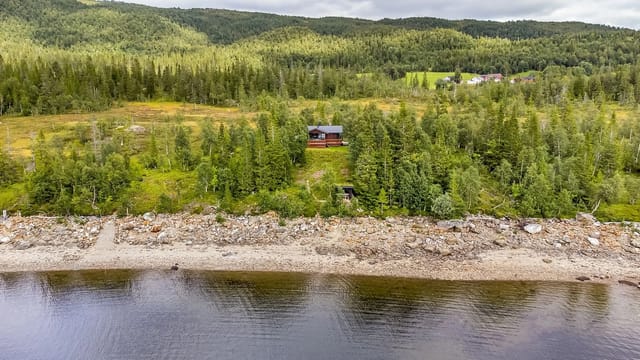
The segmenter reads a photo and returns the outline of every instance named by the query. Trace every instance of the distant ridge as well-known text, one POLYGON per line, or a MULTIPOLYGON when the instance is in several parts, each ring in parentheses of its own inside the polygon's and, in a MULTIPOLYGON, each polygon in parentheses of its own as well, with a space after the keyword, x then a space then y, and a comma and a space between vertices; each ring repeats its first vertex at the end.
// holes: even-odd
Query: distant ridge
MULTIPOLYGON (((430 17, 416 17, 397 19, 372 20, 338 17, 310 18, 264 13, 217 9, 193 9, 159 8, 131 3, 108 1, 44 0, 4 0, 0 10, 0 15, 15 17, 27 22, 35 28, 35 38, 45 42, 60 44, 64 46, 79 41, 90 40, 91 36, 81 34, 83 28, 89 29, 94 21, 106 17, 122 16, 135 19, 141 25, 156 33, 170 30, 175 31, 172 27, 184 27, 204 34, 211 43, 228 44, 280 28, 289 27, 306 27, 322 35, 350 36, 366 32, 388 32, 398 29, 428 30, 438 28, 452 29, 475 37, 499 37, 513 40, 526 39, 581 33, 634 32, 633 30, 609 26, 576 22, 543 22, 528 20, 502 22, 466 19, 462 20, 449 20, 430 17), (77 25, 71 28, 62 25, 63 21, 77 25), (52 37, 64 40, 46 41, 52 37)), ((108 27, 110 22, 99 25, 108 27)), ((118 21, 114 21, 113 26, 118 25, 118 21)), ((118 30, 104 32, 109 33, 118 30)))

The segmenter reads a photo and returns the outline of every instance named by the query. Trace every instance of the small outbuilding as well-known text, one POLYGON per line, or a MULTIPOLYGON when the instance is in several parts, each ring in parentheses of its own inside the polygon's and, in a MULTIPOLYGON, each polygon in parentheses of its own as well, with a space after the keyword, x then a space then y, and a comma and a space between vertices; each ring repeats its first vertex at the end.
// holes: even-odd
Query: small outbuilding
POLYGON ((313 147, 322 148, 332 146, 342 146, 343 144, 342 136, 343 132, 343 126, 323 126, 319 125, 317 126, 308 126, 308 147, 313 147))
POLYGON ((355 191, 353 186, 349 185, 344 185, 346 186, 341 186, 343 200, 350 200, 355 197, 355 191))

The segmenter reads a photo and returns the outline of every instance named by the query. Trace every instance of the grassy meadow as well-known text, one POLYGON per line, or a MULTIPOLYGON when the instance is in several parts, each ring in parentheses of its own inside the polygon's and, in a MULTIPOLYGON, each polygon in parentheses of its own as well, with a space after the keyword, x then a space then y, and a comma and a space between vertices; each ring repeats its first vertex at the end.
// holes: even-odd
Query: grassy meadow
MULTIPOLYGON (((407 85, 411 85, 414 78, 417 78, 419 85, 422 86, 425 80, 427 81, 429 89, 435 89, 437 81, 446 77, 453 77, 455 74, 455 72, 408 72, 405 77, 405 81, 407 85)), ((470 73, 461 73, 462 78, 463 82, 469 80, 478 75, 470 73)))

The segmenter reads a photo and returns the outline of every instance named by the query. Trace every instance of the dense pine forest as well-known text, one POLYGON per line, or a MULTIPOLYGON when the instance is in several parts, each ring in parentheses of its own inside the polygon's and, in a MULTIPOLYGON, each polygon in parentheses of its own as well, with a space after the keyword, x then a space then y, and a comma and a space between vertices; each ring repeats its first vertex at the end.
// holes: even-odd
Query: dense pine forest
POLYGON ((233 212, 277 211, 281 216, 424 214, 445 218, 480 212, 500 216, 566 217, 581 211, 593 211, 605 219, 640 220, 640 127, 638 105, 640 98, 640 34, 632 30, 580 23, 506 22, 422 18, 370 20, 339 18, 318 19, 220 10, 161 9, 124 3, 65 0, 5 0, 0 8, 0 126, 7 136, 0 154, 0 207, 28 214, 95 214, 190 211, 199 212, 211 204, 233 212), (348 147, 307 150, 307 125, 343 125, 348 147), (469 85, 459 79, 489 73, 502 73, 503 81, 469 85), (133 109, 140 107, 180 109, 139 116, 133 109), (353 185, 357 197, 343 202, 341 185, 353 185), (449 74, 452 81, 434 80, 434 74, 449 74))

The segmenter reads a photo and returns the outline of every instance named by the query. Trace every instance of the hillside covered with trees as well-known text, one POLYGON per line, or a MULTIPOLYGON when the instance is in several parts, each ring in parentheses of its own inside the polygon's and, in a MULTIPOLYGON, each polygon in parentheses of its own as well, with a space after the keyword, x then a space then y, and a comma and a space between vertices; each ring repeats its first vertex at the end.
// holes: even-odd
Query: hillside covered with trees
POLYGON ((0 158, 0 207, 31 213, 85 214, 121 212, 172 211, 214 203, 231 211, 277 211, 284 216, 407 213, 451 217, 473 212, 518 216, 569 216, 578 211, 600 211, 603 216, 619 219, 640 218, 637 196, 640 192, 639 163, 640 37, 637 31, 580 23, 500 22, 425 18, 370 20, 338 18, 317 19, 222 10, 161 9, 124 3, 64 0, 28 1, 6 0, 0 10, 0 120, 6 127, 6 140, 0 158), (134 117, 102 115, 131 102, 163 103, 167 102, 220 107, 240 112, 232 119, 202 117, 195 121, 187 113, 155 118, 140 135, 130 131, 134 117), (306 125, 343 125, 349 145, 339 174, 332 163, 310 176, 304 172, 311 168, 306 147, 306 125), (502 73, 506 81, 477 85, 440 83, 435 91, 427 81, 405 77, 434 71, 473 74, 502 73), (50 115, 102 112, 85 121, 25 129, 22 123, 53 121, 50 115), (358 196, 350 203, 341 202, 336 184, 352 183, 358 196), (530 73, 534 81, 514 81, 530 73))

